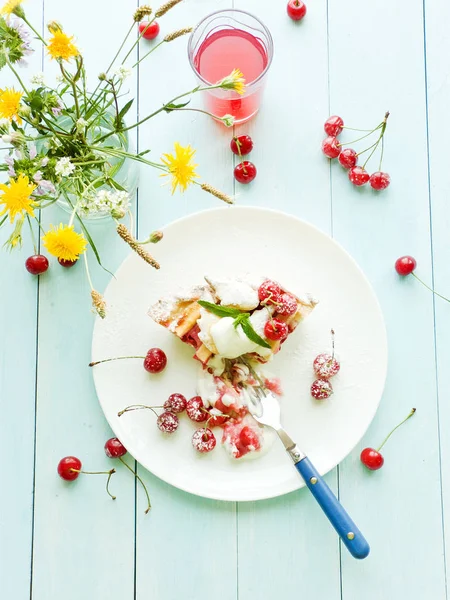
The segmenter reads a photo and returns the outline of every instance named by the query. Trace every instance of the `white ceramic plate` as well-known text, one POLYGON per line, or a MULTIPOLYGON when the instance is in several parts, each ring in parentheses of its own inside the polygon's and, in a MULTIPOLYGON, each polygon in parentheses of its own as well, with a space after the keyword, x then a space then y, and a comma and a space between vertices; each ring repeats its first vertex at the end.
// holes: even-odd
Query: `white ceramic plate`
POLYGON ((202 281, 203 275, 241 275, 250 272, 274 278, 295 293, 311 292, 320 302, 312 314, 289 338, 271 364, 270 370, 281 378, 285 394, 282 400, 282 419, 291 436, 309 456, 321 474, 325 474, 346 457, 359 441, 375 415, 383 390, 387 367, 387 346, 384 322, 376 297, 364 275, 350 256, 328 236, 301 220, 276 211, 245 207, 232 207, 201 212, 174 222, 165 229, 163 241, 153 248, 163 268, 157 272, 133 253, 125 260, 106 290, 108 317, 96 321, 93 338, 93 360, 125 355, 144 355, 150 347, 162 347, 168 356, 168 367, 159 375, 146 374, 141 360, 127 360, 100 364, 93 369, 97 394, 106 417, 115 433, 139 463, 168 483, 194 494, 221 500, 257 500, 285 494, 305 485, 278 440, 266 455, 251 461, 229 459, 220 443, 211 454, 201 455, 192 448, 190 438, 196 426, 184 415, 177 433, 169 437, 158 431, 153 413, 147 410, 128 413, 119 418, 117 412, 132 403, 160 405, 171 393, 180 392, 189 398, 194 395, 198 365, 192 358, 193 350, 146 316, 149 305, 165 294, 171 294, 179 285, 188 286, 202 281), (329 400, 318 402, 311 398, 309 391, 313 379, 312 362, 316 355, 330 348, 330 328, 335 328, 337 353, 341 361, 341 373, 332 381, 335 393, 329 400))

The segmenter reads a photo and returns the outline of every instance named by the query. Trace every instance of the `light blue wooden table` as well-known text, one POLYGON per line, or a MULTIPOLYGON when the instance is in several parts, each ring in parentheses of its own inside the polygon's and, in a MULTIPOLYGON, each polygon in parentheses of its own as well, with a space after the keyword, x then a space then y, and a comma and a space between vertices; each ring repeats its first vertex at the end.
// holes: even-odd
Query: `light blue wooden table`
MULTIPOLYGON (((129 473, 119 465, 114 485, 119 499, 113 504, 102 490, 103 481, 82 477, 72 486, 56 477, 56 462, 66 454, 78 454, 87 467, 110 469, 102 444, 111 434, 97 402, 88 365, 93 321, 88 309, 88 288, 81 265, 67 271, 56 264, 39 280, 27 274, 22 263, 33 250, 27 241, 22 253, 1 254, 0 337, 0 597, 5 600, 133 600, 210 600, 270 600, 283 597, 310 600, 442 600, 447 597, 446 581, 450 500, 450 407, 447 376, 450 357, 450 307, 411 279, 399 280, 392 266, 397 257, 408 252, 418 259, 418 275, 450 297, 449 122, 450 92, 450 4, 447 0, 309 1, 306 20, 296 25, 286 17, 284 0, 187 0, 161 20, 162 32, 194 24, 213 9, 233 6, 254 12, 271 28, 276 48, 263 109, 253 122, 239 130, 253 135, 258 178, 248 188, 234 183, 228 132, 195 113, 162 115, 141 128, 135 143, 159 156, 176 140, 195 146, 202 177, 247 204, 281 209, 311 222, 337 239, 358 261, 376 290, 386 318, 390 350, 389 374, 381 407, 363 442, 326 479, 364 531, 373 548, 369 559, 358 563, 349 556, 305 489, 275 500, 240 504, 215 502, 184 494, 139 469, 152 494, 153 510, 144 516, 144 499, 129 473), (358 128, 379 122, 386 110, 392 111, 386 139, 385 164, 392 177, 392 187, 380 195, 351 187, 338 164, 329 165, 320 152, 324 119, 337 112, 358 128), (375 445, 415 405, 418 414, 388 442, 385 467, 377 473, 366 472, 359 463, 359 452, 364 445, 375 445)), ((89 62, 92 79, 105 67, 136 6, 136 0, 29 1, 25 7, 36 24, 58 19, 76 36, 89 62)), ((184 38, 165 46, 151 62, 143 63, 131 87, 142 115, 192 85, 184 38)), ((171 197, 152 170, 142 170, 137 202, 138 230, 141 237, 178 217, 215 205, 213 198, 192 188, 186 195, 171 197)), ((126 255, 126 247, 103 223, 92 226, 107 265, 114 271, 126 255)), ((48 61, 37 52, 31 60, 30 73, 43 70, 52 78, 48 61)), ((109 276, 96 270, 97 286, 103 290, 109 276)), ((57 209, 47 217, 46 224, 60 220, 57 209)), ((10 83, 2 70, 1 86, 10 83)))

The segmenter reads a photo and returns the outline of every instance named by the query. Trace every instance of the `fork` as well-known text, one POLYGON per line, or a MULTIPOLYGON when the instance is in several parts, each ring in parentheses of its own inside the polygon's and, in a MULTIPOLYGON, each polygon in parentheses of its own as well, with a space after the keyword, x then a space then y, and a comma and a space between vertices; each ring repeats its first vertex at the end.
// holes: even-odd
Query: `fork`
POLYGON ((363 559, 367 557, 370 551, 370 547, 363 535, 307 456, 301 451, 282 427, 280 421, 280 404, 273 394, 262 386, 260 381, 260 386, 248 387, 250 400, 249 407, 250 412, 257 422, 270 427, 275 430, 307 486, 351 554, 358 559, 363 559))

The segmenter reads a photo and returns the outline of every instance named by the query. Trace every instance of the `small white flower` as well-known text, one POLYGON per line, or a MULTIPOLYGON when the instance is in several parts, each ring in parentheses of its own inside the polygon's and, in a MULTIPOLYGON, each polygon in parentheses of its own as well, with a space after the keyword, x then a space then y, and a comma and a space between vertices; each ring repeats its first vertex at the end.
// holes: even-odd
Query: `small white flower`
POLYGON ((1 138, 3 143, 7 144, 11 144, 12 142, 12 136, 8 134, 3 134, 1 138))
POLYGON ((35 85, 39 86, 43 86, 45 85, 44 74, 43 72, 39 72, 35 74, 30 78, 30 82, 35 85))
POLYGON ((56 162, 55 169, 55 173, 63 177, 66 177, 72 174, 75 169, 75 165, 71 162, 69 157, 63 157, 56 162))
POLYGON ((223 123, 224 123, 226 127, 232 127, 234 124, 235 120, 234 116, 233 116, 229 114, 225 114, 221 119, 223 123))
POLYGON ((121 82, 122 82, 130 76, 132 72, 132 69, 128 68, 123 65, 121 65, 115 72, 115 74, 121 82))
POLYGON ((103 189, 94 194, 88 194, 83 200, 81 207, 86 214, 103 213, 109 213, 116 218, 123 218, 130 205, 130 198, 128 193, 123 191, 110 191, 103 189))

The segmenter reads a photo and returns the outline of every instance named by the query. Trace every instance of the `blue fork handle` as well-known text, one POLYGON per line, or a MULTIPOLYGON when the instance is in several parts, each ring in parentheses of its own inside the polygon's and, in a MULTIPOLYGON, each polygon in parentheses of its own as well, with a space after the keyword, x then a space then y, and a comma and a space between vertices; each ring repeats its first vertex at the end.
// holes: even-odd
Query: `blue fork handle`
POLYGON ((310 491, 335 529, 352 556, 358 559, 363 559, 367 557, 370 551, 370 547, 363 535, 352 520, 331 490, 327 484, 322 478, 307 456, 298 461, 295 465, 310 491))

